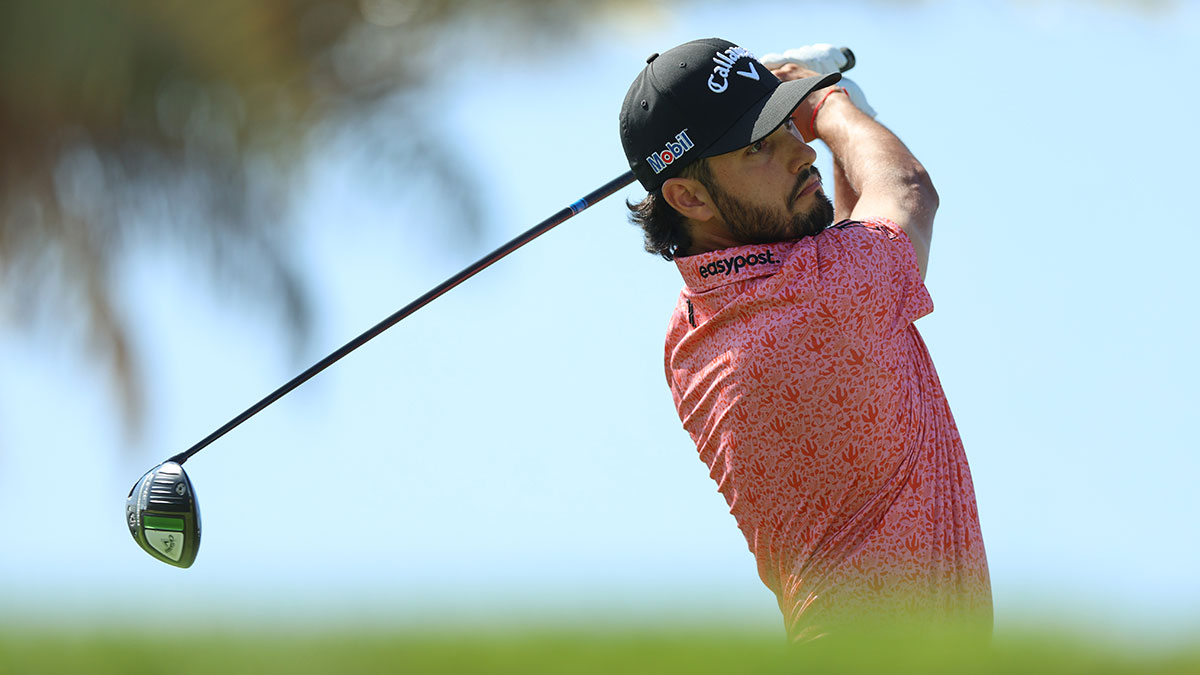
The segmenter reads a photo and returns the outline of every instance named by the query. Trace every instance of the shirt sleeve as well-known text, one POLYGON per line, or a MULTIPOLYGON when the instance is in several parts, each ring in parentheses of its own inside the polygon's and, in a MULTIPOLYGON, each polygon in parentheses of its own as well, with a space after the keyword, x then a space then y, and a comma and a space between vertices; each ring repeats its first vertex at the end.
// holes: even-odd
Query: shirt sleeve
POLYGON ((906 234, 892 221, 880 218, 861 221, 843 221, 830 228, 820 250, 821 294, 827 299, 844 330, 869 342, 887 340, 933 310, 932 300, 921 278, 914 249, 906 234))

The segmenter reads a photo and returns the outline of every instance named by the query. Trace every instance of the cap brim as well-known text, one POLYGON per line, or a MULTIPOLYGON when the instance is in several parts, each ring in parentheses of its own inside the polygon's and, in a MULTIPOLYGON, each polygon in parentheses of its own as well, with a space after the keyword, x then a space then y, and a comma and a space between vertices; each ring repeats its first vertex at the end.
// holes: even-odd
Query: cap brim
POLYGON ((754 105, 726 132, 716 141, 701 153, 700 157, 710 157, 730 152, 754 143, 770 134, 784 122, 801 102, 813 91, 832 85, 841 79, 841 72, 827 74, 783 82, 777 88, 754 105))

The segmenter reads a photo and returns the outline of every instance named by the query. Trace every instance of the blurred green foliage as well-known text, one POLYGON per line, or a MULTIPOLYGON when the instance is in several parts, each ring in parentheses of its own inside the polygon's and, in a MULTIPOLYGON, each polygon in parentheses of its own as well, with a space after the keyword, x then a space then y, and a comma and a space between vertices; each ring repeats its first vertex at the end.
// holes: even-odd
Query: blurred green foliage
POLYGON ((1017 673, 1200 673, 1200 648, 1161 650, 1121 650, 1116 647, 1037 632, 996 638, 989 648, 971 648, 951 635, 923 640, 883 636, 847 644, 827 643, 788 649, 778 635, 712 628, 699 630, 601 629, 434 632, 387 632, 368 629, 287 634, 194 632, 188 629, 144 635, 129 633, 0 633, 0 673, 120 673, 124 674, 237 673, 533 673, 596 674, 677 673, 1017 673))
POLYGON ((143 412, 139 355, 122 295, 120 271, 130 253, 150 247, 196 269, 200 278, 225 284, 223 298, 247 297, 286 321, 288 335, 302 340, 310 319, 302 273, 293 255, 287 207, 315 131, 354 136, 366 154, 392 169, 397 194, 412 191, 440 204, 460 236, 472 235, 480 209, 473 201, 472 177, 446 148, 435 103, 426 89, 465 67, 480 65, 491 71, 503 62, 536 57, 539 46, 563 45, 598 15, 632 5, 630 0, 503 0, 204 0, 16 0, 0 2, 0 328, 36 328, 78 339, 88 355, 108 365, 130 429, 136 429, 143 412))

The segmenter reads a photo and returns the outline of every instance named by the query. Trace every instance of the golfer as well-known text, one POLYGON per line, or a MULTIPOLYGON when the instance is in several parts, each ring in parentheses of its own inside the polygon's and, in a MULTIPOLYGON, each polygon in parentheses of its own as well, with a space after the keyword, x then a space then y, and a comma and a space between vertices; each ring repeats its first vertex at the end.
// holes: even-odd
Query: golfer
POLYGON ((967 458, 942 387, 914 321, 934 309, 923 281, 938 198, 927 172, 899 139, 855 104, 835 73, 823 76, 790 62, 770 71, 746 49, 722 39, 692 41, 650 58, 627 93, 620 115, 620 134, 630 166, 649 195, 631 208, 631 217, 644 231, 647 250, 675 262, 685 282, 666 335, 665 372, 678 414, 756 558, 759 576, 777 597, 789 638, 801 641, 873 625, 906 626, 933 621, 969 622, 990 631, 992 614, 989 574, 967 458), (834 203, 825 195, 829 186, 814 166, 816 139, 832 150, 834 203))

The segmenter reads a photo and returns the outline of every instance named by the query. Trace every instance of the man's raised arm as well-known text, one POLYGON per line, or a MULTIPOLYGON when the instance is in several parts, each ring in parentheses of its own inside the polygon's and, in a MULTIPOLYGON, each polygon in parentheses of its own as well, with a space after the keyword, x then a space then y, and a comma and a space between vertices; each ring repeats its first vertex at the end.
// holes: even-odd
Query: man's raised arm
MULTIPOLYGON (((925 276, 934 218, 939 202, 937 193, 926 170, 896 135, 857 108, 837 86, 814 92, 798 107, 793 118, 807 140, 820 139, 829 147, 834 157, 835 173, 842 172, 845 176, 835 176, 837 193, 850 189, 851 195, 835 194, 837 204, 850 209, 849 218, 856 219, 882 217, 890 219, 906 232, 915 250, 921 277, 925 276)), ((800 77, 809 71, 793 67, 784 67, 775 73, 782 78, 800 77)))

